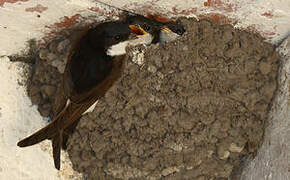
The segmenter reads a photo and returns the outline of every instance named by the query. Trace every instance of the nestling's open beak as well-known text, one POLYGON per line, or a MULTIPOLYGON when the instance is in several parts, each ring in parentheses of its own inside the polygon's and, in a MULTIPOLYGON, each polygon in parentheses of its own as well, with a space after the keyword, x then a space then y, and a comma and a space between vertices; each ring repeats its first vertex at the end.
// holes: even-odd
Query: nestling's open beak
POLYGON ((130 31, 131 29, 131 34, 135 36, 136 37, 140 37, 146 35, 146 31, 142 28, 139 26, 133 25, 129 25, 130 31))
POLYGON ((129 38, 130 39, 136 39, 129 44, 134 44, 135 47, 137 45, 140 44, 150 45, 153 39, 153 37, 150 33, 145 31, 144 29, 137 25, 129 25, 130 31, 131 29, 131 34, 129 38))
POLYGON ((161 31, 168 33, 172 33, 172 32, 169 28, 165 27, 163 27, 162 26, 161 31))

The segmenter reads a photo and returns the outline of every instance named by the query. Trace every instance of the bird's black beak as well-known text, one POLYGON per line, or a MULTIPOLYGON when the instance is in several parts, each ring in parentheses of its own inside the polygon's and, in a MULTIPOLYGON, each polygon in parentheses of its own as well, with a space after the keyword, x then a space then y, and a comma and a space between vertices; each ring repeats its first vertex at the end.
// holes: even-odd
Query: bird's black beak
POLYGON ((139 26, 133 25, 129 25, 129 26, 131 33, 132 37, 135 38, 133 37, 138 38, 144 36, 147 34, 145 30, 139 26))

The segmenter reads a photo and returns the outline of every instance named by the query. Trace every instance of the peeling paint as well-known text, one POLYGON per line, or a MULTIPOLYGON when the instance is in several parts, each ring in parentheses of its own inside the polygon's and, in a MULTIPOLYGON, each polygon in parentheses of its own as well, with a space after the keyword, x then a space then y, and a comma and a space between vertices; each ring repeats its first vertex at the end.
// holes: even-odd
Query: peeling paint
POLYGON ((270 12, 266 12, 261 15, 269 18, 272 18, 273 16, 274 15, 270 12))
POLYGON ((178 7, 175 6, 173 7, 172 8, 173 14, 178 15, 183 15, 187 16, 191 14, 195 14, 197 12, 197 8, 192 8, 180 10, 176 8, 178 7))
POLYGON ((39 4, 38 3, 35 7, 27 8, 26 7, 25 11, 30 12, 37 12, 41 13, 49 8, 47 7, 45 7, 39 4))
POLYGON ((4 4, 7 3, 11 3, 22 2, 26 2, 30 0, 0 0, 0 7, 4 7, 4 4))
POLYGON ((268 39, 274 38, 272 37, 276 35, 275 28, 274 26, 272 31, 261 30, 259 29, 264 29, 260 26, 262 25, 252 25, 246 28, 247 31, 259 34, 263 37, 268 37, 268 39))
POLYGON ((78 19, 81 15, 80 14, 76 14, 70 17, 66 16, 65 15, 62 21, 58 23, 54 23, 55 26, 60 28, 63 27, 69 27, 76 23, 78 19))
MULTIPOLYGON (((221 10, 223 11, 232 12, 236 10, 238 5, 238 2, 234 3, 226 3, 225 1, 219 0, 206 0, 208 1, 204 2, 204 6, 211 7, 215 9, 221 10)), ((229 2, 228 0, 227 2, 229 2)))
POLYGON ((204 2, 204 6, 211 7, 216 9, 223 10, 228 12, 232 12, 234 11, 233 6, 234 8, 234 4, 225 4, 223 1, 219 0, 206 0, 208 1, 204 2))
POLYGON ((235 20, 223 15, 224 14, 212 13, 208 13, 210 14, 202 15, 198 16, 199 19, 208 18, 220 25, 227 24, 232 24, 232 23, 237 20, 235 20))

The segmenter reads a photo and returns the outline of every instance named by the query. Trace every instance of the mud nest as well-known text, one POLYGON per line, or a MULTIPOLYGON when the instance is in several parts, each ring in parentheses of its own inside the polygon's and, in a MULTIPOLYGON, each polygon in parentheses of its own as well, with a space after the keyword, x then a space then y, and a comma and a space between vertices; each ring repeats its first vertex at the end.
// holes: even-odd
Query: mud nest
POLYGON ((94 111, 83 118, 68 143, 68 150, 75 169, 88 174, 90 178, 97 177, 128 179, 156 179, 160 178, 169 179, 211 179, 215 178, 226 179, 231 176, 234 168, 240 165, 242 158, 256 152, 262 141, 268 109, 277 86, 276 82, 278 57, 272 45, 266 43, 257 35, 233 29, 230 25, 219 26, 208 21, 182 20, 188 32, 177 41, 163 45, 150 47, 145 54, 145 63, 141 67, 131 62, 130 57, 126 60, 125 71, 121 78, 107 94, 99 102, 94 111))
MULTIPOLYGON (((124 73, 109 91, 104 98, 100 99, 94 111, 83 116, 75 132, 68 141, 68 151, 75 170, 87 174, 89 179, 185 179, 209 180, 233 178, 233 172, 239 169, 244 158, 255 154, 262 142, 270 104, 277 86, 278 57, 273 46, 267 43, 258 35, 234 29, 231 25, 218 25, 207 20, 181 19, 186 28, 186 33, 177 41, 161 45, 153 45, 146 50, 144 63, 141 67, 131 61, 132 57, 128 56, 125 62, 124 73)), ((40 51, 40 57, 36 60, 28 88, 33 103, 37 104, 42 115, 49 116, 52 112, 55 93, 61 77, 61 73, 70 44, 66 37, 53 41, 47 48, 40 51)))
POLYGON ((57 96, 57 92, 62 80, 62 75, 64 71, 66 62, 67 59, 72 46, 80 36, 82 33, 82 29, 75 28, 73 29, 67 29, 62 31, 58 33, 56 37, 44 48, 42 48, 36 52, 34 42, 30 42, 30 54, 34 54, 30 60, 24 60, 32 65, 30 75, 28 79, 27 85, 27 89, 28 95, 31 99, 32 103, 38 106, 38 110, 42 116, 51 118, 50 120, 53 118, 54 114, 55 101, 57 96))

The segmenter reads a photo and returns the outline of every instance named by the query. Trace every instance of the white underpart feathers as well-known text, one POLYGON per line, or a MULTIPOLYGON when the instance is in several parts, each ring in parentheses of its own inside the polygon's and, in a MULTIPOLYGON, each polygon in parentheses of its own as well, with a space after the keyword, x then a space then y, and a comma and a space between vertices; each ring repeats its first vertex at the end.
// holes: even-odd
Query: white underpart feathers
POLYGON ((126 47, 129 46, 135 46, 143 44, 148 45, 152 42, 153 38, 154 37, 150 34, 148 33, 144 34, 146 35, 140 36, 136 39, 133 39, 121 42, 117 44, 113 45, 110 47, 108 49, 106 53, 107 55, 111 56, 115 56, 122 55, 126 54, 126 47))
POLYGON ((108 49, 106 53, 107 55, 112 56, 117 56, 126 54, 126 48, 129 42, 130 41, 125 41, 121 42, 117 44, 113 45, 110 47, 108 49))
POLYGON ((70 99, 68 99, 66 103, 66 106, 64 107, 68 107, 70 103, 70 99))
POLYGON ((83 113, 81 114, 84 115, 85 114, 93 111, 98 102, 97 100, 93 105, 92 105, 83 113))
MULTIPOLYGON (((150 45, 153 39, 153 36, 149 33, 147 33, 144 35, 137 38, 141 40, 145 42, 140 44, 150 45)), ((139 45, 138 43, 137 45, 139 45)))
MULTIPOLYGON (((93 111, 98 102, 97 100, 93 105, 92 105, 84 112, 81 114, 84 115, 85 114, 93 111)), ((68 99, 66 103, 66 107, 71 103, 70 99, 68 99)))
POLYGON ((181 36, 176 33, 172 32, 160 31, 160 35, 159 42, 162 43, 169 42, 175 40, 179 37, 181 36))

